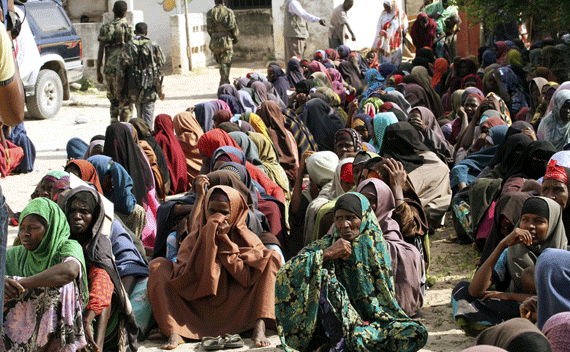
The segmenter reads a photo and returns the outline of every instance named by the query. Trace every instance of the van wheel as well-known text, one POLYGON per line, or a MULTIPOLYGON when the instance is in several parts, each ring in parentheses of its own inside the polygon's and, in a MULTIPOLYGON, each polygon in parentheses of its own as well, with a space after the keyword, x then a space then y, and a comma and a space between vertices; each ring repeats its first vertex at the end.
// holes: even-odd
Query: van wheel
POLYGON ((31 117, 39 119, 48 119, 54 117, 61 108, 63 95, 63 89, 61 80, 59 76, 55 71, 44 69, 39 72, 35 86, 35 95, 26 98, 26 104, 31 117))

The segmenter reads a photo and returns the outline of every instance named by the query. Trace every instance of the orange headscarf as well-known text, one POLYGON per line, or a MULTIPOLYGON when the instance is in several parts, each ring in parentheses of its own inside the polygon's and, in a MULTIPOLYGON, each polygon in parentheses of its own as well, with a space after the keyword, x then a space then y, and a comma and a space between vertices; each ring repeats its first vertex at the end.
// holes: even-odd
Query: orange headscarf
POLYGON ((448 69, 448 63, 446 59, 444 58, 438 58, 435 62, 435 70, 434 75, 431 82, 432 88, 436 88, 435 87, 440 81, 443 75, 448 69))
POLYGON ((185 111, 174 116, 173 121, 173 126, 178 140, 186 158, 188 181, 191 184, 200 171, 202 164, 202 159, 197 145, 199 139, 203 134, 202 128, 194 116, 192 112, 185 111))

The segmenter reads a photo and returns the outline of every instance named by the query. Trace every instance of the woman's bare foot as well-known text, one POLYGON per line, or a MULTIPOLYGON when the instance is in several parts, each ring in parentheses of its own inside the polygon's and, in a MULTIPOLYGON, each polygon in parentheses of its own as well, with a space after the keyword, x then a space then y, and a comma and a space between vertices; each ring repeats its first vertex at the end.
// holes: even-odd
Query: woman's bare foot
POLYGON ((163 349, 170 350, 171 350, 175 348, 179 345, 184 343, 184 341, 180 335, 176 334, 171 334, 168 338, 168 340, 166 344, 160 347, 163 349))
POLYGON ((256 347, 266 347, 271 345, 271 344, 268 338, 266 337, 265 332, 265 323, 263 319, 258 319, 254 327, 252 338, 256 347))
POLYGON ((166 339, 166 336, 163 334, 162 333, 159 328, 155 328, 150 331, 147 338, 150 340, 161 340, 166 339))

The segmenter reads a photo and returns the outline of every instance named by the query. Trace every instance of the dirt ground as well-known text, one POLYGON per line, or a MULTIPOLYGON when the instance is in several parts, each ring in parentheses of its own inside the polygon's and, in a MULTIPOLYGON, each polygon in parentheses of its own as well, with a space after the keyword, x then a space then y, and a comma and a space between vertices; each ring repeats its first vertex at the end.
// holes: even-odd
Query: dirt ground
MULTIPOLYGON (((71 137, 79 137, 86 141, 96 134, 103 134, 109 122, 108 111, 109 104, 104 92, 96 92, 91 94, 74 92, 72 101, 67 103, 55 118, 48 120, 26 120, 28 135, 34 142, 37 149, 36 170, 28 174, 10 176, 0 181, 4 194, 14 211, 21 211, 30 199, 29 197, 38 181, 50 170, 61 170, 66 162, 65 145, 71 137), (86 123, 77 123, 79 117, 86 119, 86 123)), ((422 310, 423 320, 429 332, 428 344, 420 351, 441 351, 450 352, 459 351, 472 345, 473 339, 466 336, 454 323, 451 313, 450 296, 452 288, 460 281, 473 275, 476 255, 471 246, 463 246, 443 241, 453 232, 450 221, 446 221, 446 226, 438 231, 431 237, 431 264, 428 275, 437 281, 427 292, 422 310)), ((169 75, 165 77, 166 100, 157 102, 155 113, 167 113, 173 115, 197 103, 215 98, 219 76, 216 68, 206 68, 185 76, 169 75)), ((232 79, 251 71, 263 72, 263 64, 249 63, 232 69, 232 79)), ((159 351, 160 342, 142 341, 140 351, 159 351)), ((199 348, 197 343, 181 345, 176 351, 192 351, 199 348)), ((263 350, 274 350, 280 342, 275 333, 271 336, 272 346, 263 350)), ((9 227, 9 244, 17 234, 17 228, 9 227)), ((252 348, 250 341, 246 339, 246 349, 252 348)))

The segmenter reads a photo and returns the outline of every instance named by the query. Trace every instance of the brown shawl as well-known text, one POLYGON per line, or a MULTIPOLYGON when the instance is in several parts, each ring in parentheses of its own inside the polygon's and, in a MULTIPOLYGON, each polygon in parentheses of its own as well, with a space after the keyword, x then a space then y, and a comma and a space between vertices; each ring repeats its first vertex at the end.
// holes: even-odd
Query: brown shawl
POLYGON ((262 103, 258 111, 259 115, 267 127, 269 135, 277 151, 280 163, 287 175, 289 180, 294 180, 296 176, 299 165, 299 158, 297 145, 293 136, 285 127, 285 118, 278 104, 270 101, 262 103))
POLYGON ((162 258, 156 258, 151 265, 148 286, 149 299, 155 316, 161 331, 167 336, 175 333, 187 338, 200 339, 205 336, 241 333, 252 328, 258 319, 275 320, 275 282, 276 274, 281 265, 278 254, 271 250, 267 250, 258 237, 248 229, 245 222, 249 210, 244 198, 238 191, 226 186, 217 186, 210 189, 205 198, 199 223, 191 224, 186 228, 190 233, 180 245, 176 264, 162 258), (211 195, 216 189, 221 189, 230 199, 229 234, 218 233, 218 225, 225 220, 224 216, 218 213, 206 218, 206 213, 211 195))
POLYGON ((187 112, 182 112, 174 116, 173 124, 176 135, 186 158, 188 181, 191 184, 200 171, 202 164, 202 158, 197 145, 199 139, 203 134, 202 128, 191 112, 185 111, 187 112))

